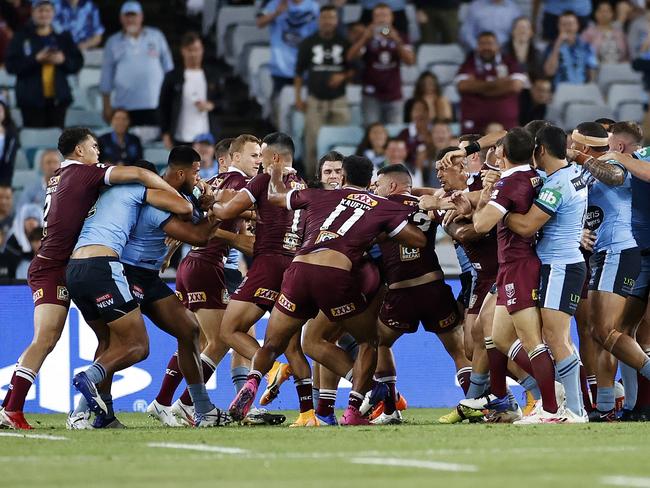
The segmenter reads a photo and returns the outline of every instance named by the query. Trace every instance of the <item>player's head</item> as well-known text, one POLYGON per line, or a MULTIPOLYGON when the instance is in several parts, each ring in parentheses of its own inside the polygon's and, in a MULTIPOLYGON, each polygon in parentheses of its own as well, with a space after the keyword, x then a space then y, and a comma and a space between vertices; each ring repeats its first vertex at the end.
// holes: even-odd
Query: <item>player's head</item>
POLYGON ((566 140, 567 138, 565 131, 559 127, 548 124, 538 130, 535 140, 534 160, 536 166, 546 171, 548 163, 554 160, 566 160, 567 146, 566 140))
POLYGON ((597 157, 602 154, 608 151, 609 147, 609 135, 607 131, 601 124, 594 122, 583 122, 577 126, 571 135, 572 139, 572 149, 582 152, 589 155, 597 157))
POLYGON ((191 194, 195 185, 199 182, 199 175, 201 167, 201 157, 198 152, 189 146, 184 145, 173 147, 169 155, 167 169, 165 175, 165 179, 175 188, 181 192, 187 194, 191 194))
POLYGON ((320 184, 321 187, 328 190, 340 188, 342 186, 343 178, 343 162, 344 156, 340 153, 336 151, 330 151, 321 157, 319 161, 318 171, 316 178, 320 184))
POLYGON ((64 129, 58 140, 58 149, 64 158, 74 160, 86 164, 94 164, 98 163, 99 153, 97 138, 91 130, 85 127, 73 127, 64 129))
MULTIPOLYGON (((464 158, 464 163, 468 172, 473 173, 480 171, 487 155, 487 149, 483 148, 481 151, 474 153, 464 158)), ((481 137, 479 134, 463 134, 458 139, 459 142, 458 147, 463 148, 467 147, 470 143, 478 141, 481 137)))
POLYGON ((610 132, 611 126, 616 123, 616 121, 612 119, 608 118, 599 118, 594 121, 594 122, 599 124, 603 126, 608 132, 610 132))
POLYGON ((477 39, 477 52, 482 61, 487 62, 493 61, 499 52, 499 46, 496 35, 490 31, 485 31, 480 33, 477 39))
POLYGON ((386 166, 380 169, 377 173, 378 176, 375 185, 375 193, 384 197, 395 194, 399 194, 411 191, 412 185, 412 178, 408 169, 405 165, 401 164, 386 166))
POLYGON ((373 164, 367 157, 352 155, 343 158, 343 184, 355 186, 363 188, 368 188, 371 182, 373 171, 373 164))
POLYGON ((531 137, 536 138, 538 131, 543 127, 550 125, 549 121, 543 120, 532 120, 525 125, 524 128, 531 136, 531 137))
POLYGON ((262 164, 265 169, 274 161, 283 161, 286 166, 292 166, 295 150, 295 146, 291 137, 285 133, 279 132, 275 132, 265 136, 262 142, 262 164))
POLYGON ((447 166, 443 166, 440 160, 448 153, 459 148, 455 146, 450 146, 440 150, 437 154, 436 169, 436 175, 442 186, 445 191, 464 190, 467 186, 467 175, 463 163, 463 158, 456 158, 453 165, 447 166))
POLYGON ((426 127, 429 123, 431 119, 428 105, 424 99, 415 99, 412 104, 411 108, 410 113, 411 120, 414 124, 419 125, 426 127))
POLYGON ((372 22, 374 25, 387 26, 393 26, 394 17, 393 13, 391 9, 387 4, 383 3, 379 3, 372 9, 372 22))
POLYGON ((640 149, 643 139, 643 133, 641 128, 636 122, 630 121, 613 123, 610 128, 609 145, 609 150, 624 153, 631 154, 640 149))
POLYGON ((251 178, 257 174, 261 158, 260 140, 255 136, 248 134, 243 134, 232 140, 229 151, 232 165, 244 172, 247 176, 251 178))
POLYGON ((219 169, 218 170, 219 174, 220 173, 226 172, 228 168, 231 164, 230 151, 230 146, 234 138, 224 138, 217 143, 215 147, 215 159, 217 160, 219 169))
POLYGON ((503 155, 505 159, 506 167, 509 163, 512 166, 530 164, 532 159, 535 142, 529 133, 523 128, 517 127, 508 131, 503 140, 503 155))
POLYGON ((338 23, 338 13, 335 5, 328 4, 321 7, 320 12, 318 23, 320 35, 327 38, 332 36, 335 34, 338 23))

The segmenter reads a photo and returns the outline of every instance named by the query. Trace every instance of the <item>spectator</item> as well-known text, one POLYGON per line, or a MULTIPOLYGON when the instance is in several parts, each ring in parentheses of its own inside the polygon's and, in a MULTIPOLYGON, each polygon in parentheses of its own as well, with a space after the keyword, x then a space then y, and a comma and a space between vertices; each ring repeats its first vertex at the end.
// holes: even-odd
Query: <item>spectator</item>
POLYGON ((203 64, 204 48, 200 36, 194 32, 188 32, 181 38, 181 51, 183 66, 175 68, 166 74, 160 91, 159 106, 162 137, 165 145, 169 150, 175 145, 190 144, 197 135, 209 132, 213 134, 217 133, 215 114, 218 93, 217 80, 218 74, 210 67, 203 64))
POLYGON ((152 27, 143 27, 143 12, 140 3, 136 1, 127 1, 122 6, 120 12, 120 20, 122 31, 112 35, 106 42, 101 75, 100 88, 103 98, 103 114, 106 122, 111 122, 113 107, 120 107, 128 110, 132 127, 143 143, 151 142, 159 136, 158 104, 160 91, 165 74, 174 67, 168 44, 162 32, 152 27))
POLYGON ((0 249, 4 248, 4 237, 7 237, 9 231, 12 225, 14 217, 13 204, 13 190, 10 185, 0 184, 0 233, 2 233, 2 238, 0 238, 0 249))
POLYGON ((347 83, 355 73, 348 67, 345 56, 349 46, 347 40, 337 34, 338 16, 336 8, 330 5, 321 8, 319 19, 319 28, 318 32, 302 41, 299 47, 294 82, 296 106, 297 110, 305 112, 305 155, 304 160, 305 174, 309 175, 316 174, 318 158, 316 144, 319 130, 322 125, 345 125, 351 119, 345 91, 347 83), (301 92, 305 76, 307 78, 308 96, 306 103, 302 100, 301 92))
POLYGON ((375 168, 379 168, 385 162, 385 151, 388 139, 389 138, 388 133, 383 125, 377 122, 372 124, 367 127, 364 137, 357 148, 356 153, 357 155, 364 156, 371 160, 375 168))
POLYGON ((431 131, 432 127, 428 104, 423 99, 416 99, 411 105, 410 122, 407 127, 399 133, 397 137, 406 143, 408 154, 406 160, 412 167, 415 163, 416 158, 420 152, 424 152, 427 156, 431 154, 433 143, 431 131))
POLYGON ((30 0, 10 0, 0 2, 0 17, 5 21, 12 32, 16 32, 20 30, 29 23, 31 16, 32 6, 34 2, 30 0))
POLYGON ((478 37, 478 49, 471 54, 460 68, 456 80, 457 87, 461 97, 461 133, 470 133, 483 132, 488 123, 496 121, 502 123, 504 127, 511 128, 518 124, 519 110, 519 94, 524 86, 528 79, 514 59, 500 54, 496 36, 490 32, 485 32, 478 37))
MULTIPOLYGON (((207 179, 217 174, 226 173, 230 165, 230 159, 229 155, 230 151, 230 145, 234 138, 224 138, 215 145, 214 159, 218 162, 218 167, 213 166, 215 165, 201 167, 200 176, 203 179, 207 179)), ((209 162, 209 157, 207 163, 209 162)))
POLYGON ((49 180, 60 166, 60 159, 58 150, 54 149, 48 149, 42 152, 39 164, 41 176, 39 179, 34 181, 29 185, 24 188, 20 196, 16 207, 17 211, 18 216, 24 206, 30 204, 34 204, 41 208, 43 208, 45 202, 46 190, 49 180))
POLYGON ((34 255, 30 237, 35 230, 41 228, 40 235, 42 237, 43 212, 41 207, 36 204, 27 204, 20 208, 15 218, 3 252, 4 255, 2 261, 5 266, 0 266, 2 268, 7 267, 7 273, 3 278, 15 278, 17 269, 22 260, 31 261, 34 255))
MULTIPOLYGON (((650 10, 646 10, 644 14, 640 15, 630 23, 627 39, 627 43, 629 51, 629 55, 630 59, 634 60, 643 52, 645 52, 644 46, 650 34, 650 10)), ((650 1, 648 1, 647 9, 650 9, 650 1)))
MULTIPOLYGON (((621 28, 625 35, 628 32, 631 24, 638 16, 643 16, 644 10, 640 4, 633 5, 630 0, 618 0, 615 4, 615 12, 616 22, 621 28)), ((641 4, 645 4, 644 0, 641 0, 641 4)))
POLYGON ((415 100, 422 100, 427 104, 429 112, 430 120, 453 120, 453 113, 451 103, 442 93, 436 75, 428 71, 420 74, 416 82, 412 98, 406 101, 404 108, 404 123, 411 123, 411 110, 415 100))
POLYGON ((43 227, 39 226, 31 231, 27 236, 29 242, 31 247, 31 251, 30 255, 24 254, 18 264, 15 273, 15 279, 20 280, 27 280, 29 267, 33 258, 34 258, 40 249, 43 235, 43 227))
POLYGON ((458 39, 458 29, 459 25, 458 12, 461 2, 460 0, 439 0, 432 2, 429 0, 415 0, 414 3, 417 9, 416 15, 420 30, 420 43, 426 43, 445 44, 456 43, 458 39))
POLYGON ((626 38, 620 25, 614 21, 614 9, 608 0, 601 0, 597 5, 594 12, 594 22, 582 33, 582 40, 590 45, 597 57, 600 63, 620 63, 628 61, 628 52, 626 38))
POLYGON ((18 132, 12 119, 9 107, 4 99, 0 98, 0 185, 6 185, 10 186, 12 182, 15 164, 16 154, 19 147, 18 136, 18 132))
POLYGON ((140 139, 136 135, 129 133, 129 127, 130 123, 129 114, 125 109, 118 108, 113 111, 111 122, 111 126, 113 130, 99 137, 98 141, 100 150, 100 161, 104 163, 120 165, 132 165, 137 161, 143 158, 143 150, 140 139))
POLYGON ((533 0, 533 25, 537 25, 537 21, 540 5, 543 4, 542 33, 542 38, 547 41, 553 41, 558 35, 558 23, 559 19, 565 12, 570 11, 574 12, 579 23, 579 29, 581 30, 585 28, 589 22, 592 11, 592 0, 533 0))
POLYGON ((63 127, 67 109, 72 101, 72 94, 66 76, 79 72, 83 64, 83 57, 68 32, 57 34, 52 27, 54 12, 53 4, 48 0, 38 0, 33 3, 32 23, 14 35, 9 47, 6 60, 6 68, 9 73, 16 74, 16 93, 17 105, 21 109, 24 127, 63 127))
POLYGON ((314 0, 272 0, 264 7, 262 15, 257 18, 257 26, 261 28, 270 25, 270 37, 271 54, 270 69, 273 80, 273 97, 277 96, 284 86, 292 85, 294 80, 298 53, 298 46, 302 40, 312 35, 317 29, 317 18, 319 14, 319 4, 314 0))
POLYGON ((552 100, 552 86, 551 81, 547 78, 540 77, 534 80, 530 89, 522 91, 520 102, 519 126, 523 126, 533 120, 545 120, 547 117, 547 109, 552 100))
POLYGON ((367 27, 364 36, 351 47, 348 53, 348 61, 353 61, 359 57, 363 57, 363 71, 362 75, 363 89, 362 110, 365 125, 377 122, 386 123, 399 123, 402 118, 402 86, 400 68, 402 63, 409 65, 415 64, 415 55, 411 47, 393 26, 393 14, 387 5, 380 3, 373 9, 373 23, 367 27))
POLYGON ((57 0, 56 7, 56 13, 53 25, 57 32, 69 32, 80 50, 85 50, 95 48, 101 44, 104 27, 101 22, 100 17, 99 10, 92 0, 57 0))
POLYGON ((396 138, 389 138, 386 147, 385 155, 386 157, 384 165, 404 164, 410 171, 412 178, 412 186, 417 187, 423 187, 423 176, 421 168, 416 167, 407 163, 408 150, 406 144, 402 139, 396 138))
POLYGON ((504 50, 505 54, 513 58, 520 64, 523 71, 530 77, 535 77, 541 75, 543 68, 543 58, 542 54, 535 46, 533 27, 530 21, 527 17, 520 17, 513 23, 510 39, 504 50))
POLYGON ((515 20, 521 16, 521 12, 516 3, 512 0, 473 0, 467 9, 467 15, 463 20, 460 32, 460 42, 469 50, 475 50, 477 47, 477 41, 479 36, 482 32, 489 31, 494 33, 500 46, 505 45, 510 37, 511 28, 515 20))
POLYGON ((572 12, 566 12, 558 18, 558 27, 559 33, 557 37, 547 48, 544 68, 545 76, 552 77, 555 87, 558 83, 565 82, 579 84, 586 83, 594 79, 595 71, 598 65, 597 60, 590 45, 580 39, 578 35, 579 24, 577 15, 572 12))
POLYGON ((215 139, 211 133, 198 134, 193 141, 192 146, 194 150, 198 152, 201 157, 201 168, 200 172, 201 178, 205 178, 213 176, 219 172, 219 165, 215 158, 215 139))
POLYGON ((362 12, 360 20, 363 25, 367 26, 374 22, 373 16, 373 12, 376 7, 381 4, 387 6, 393 13, 394 20, 393 23, 395 29, 404 36, 408 36, 408 20, 406 14, 406 0, 359 0, 362 7, 362 12))

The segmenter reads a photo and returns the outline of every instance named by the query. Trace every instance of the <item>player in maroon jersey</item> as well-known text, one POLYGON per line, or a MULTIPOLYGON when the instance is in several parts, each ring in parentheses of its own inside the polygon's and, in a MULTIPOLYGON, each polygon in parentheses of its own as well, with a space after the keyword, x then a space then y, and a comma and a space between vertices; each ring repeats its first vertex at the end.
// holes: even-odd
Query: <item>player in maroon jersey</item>
POLYGON ((262 375, 269 371, 276 358, 286 350, 290 340, 298 334, 306 321, 321 311, 332 321, 341 323, 359 342, 359 353, 354 366, 353 386, 348 407, 341 420, 341 424, 352 425, 369 424, 358 410, 363 400, 363 392, 368 388, 376 359, 376 328, 371 321, 368 328, 360 317, 368 304, 361 292, 353 269, 360 264, 364 252, 379 235, 384 233, 409 247, 423 247, 426 243, 426 236, 406 219, 414 210, 366 192, 373 173, 372 163, 366 158, 351 155, 343 160, 344 185, 342 189, 329 191, 314 189, 288 191, 282 181, 281 162, 276 160, 271 167, 272 177, 268 198, 272 204, 291 209, 303 209, 306 214, 306 229, 303 243, 285 274, 281 293, 271 314, 263 346, 255 354, 247 384, 232 402, 230 411, 235 419, 243 418, 254 400, 262 375))
POLYGON ((65 279, 66 266, 88 213, 97 199, 102 188, 109 185, 138 182, 149 188, 160 189, 176 193, 174 189, 160 177, 141 168, 121 166, 117 167, 98 164, 99 153, 96 136, 87 128, 71 128, 64 131, 58 140, 58 148, 65 159, 48 183, 44 209, 44 233, 41 248, 29 267, 28 282, 32 291, 35 306, 34 315, 34 339, 23 353, 14 373, 0 413, 0 424, 12 428, 31 429, 22 412, 26 396, 45 358, 54 349, 64 327, 70 301, 65 279))

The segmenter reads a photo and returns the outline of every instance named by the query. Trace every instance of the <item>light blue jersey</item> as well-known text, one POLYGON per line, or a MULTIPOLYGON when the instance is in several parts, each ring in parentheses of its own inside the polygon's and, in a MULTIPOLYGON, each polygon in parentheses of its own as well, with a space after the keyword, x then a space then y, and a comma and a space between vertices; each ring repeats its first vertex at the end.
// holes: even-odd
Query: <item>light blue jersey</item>
POLYGON ((459 264, 462 273, 470 272, 473 276, 475 274, 475 270, 471 263, 462 246, 455 244, 455 250, 459 264))
POLYGON ((102 245, 112 249, 121 256, 130 234, 137 222, 142 206, 146 200, 146 188, 138 184, 130 184, 128 185, 119 185, 111 187, 101 195, 89 213, 85 221, 76 245, 75 250, 85 246, 94 245, 102 245))
POLYGON ((134 266, 159 271, 164 260, 167 250, 165 243, 166 234, 162 229, 172 217, 172 213, 158 209, 150 205, 145 205, 142 209, 136 224, 131 233, 128 242, 124 248, 121 260, 124 263, 134 266))
POLYGON ((239 267, 239 252, 238 250, 234 248, 230 248, 224 267, 229 269, 233 269, 237 270, 239 267))
MULTIPOLYGON (((644 181, 632 176, 632 231, 635 239, 641 250, 650 249, 650 183, 644 181)), ((642 161, 650 163, 650 147, 646 147, 634 153, 634 157, 642 161)))
MULTIPOLYGON (((616 252, 635 247, 637 245, 633 235, 631 222, 632 204, 631 175, 623 168, 625 172, 625 182, 619 186, 609 186, 597 180, 587 171, 585 173, 589 190, 587 218, 587 226, 596 233, 597 238, 594 247, 594 252, 607 251, 616 252)), ((614 161, 607 161, 611 164, 622 165, 614 161)))
POLYGON ((584 219, 587 208, 588 191, 580 170, 574 164, 569 164, 546 177, 544 183, 534 204, 541 210, 551 217, 542 228, 542 237, 537 243, 536 248, 537 254, 543 264, 571 264, 585 261, 579 249, 584 219))

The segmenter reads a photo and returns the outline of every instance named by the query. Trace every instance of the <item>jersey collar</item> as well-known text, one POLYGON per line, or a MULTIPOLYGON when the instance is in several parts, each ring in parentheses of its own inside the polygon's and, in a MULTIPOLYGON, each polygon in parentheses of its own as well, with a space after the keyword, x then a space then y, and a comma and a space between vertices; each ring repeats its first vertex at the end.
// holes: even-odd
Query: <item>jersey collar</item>
POLYGON ((76 165, 81 165, 84 163, 78 162, 80 161, 65 159, 60 165, 61 169, 62 169, 68 166, 78 164, 76 165))
POLYGON ((503 178, 509 176, 517 172, 523 171, 527 171, 532 170, 531 166, 527 164, 523 164, 521 165, 517 165, 503 172, 502 171, 501 178, 503 178))
POLYGON ((229 166, 227 170, 227 172, 233 172, 238 173, 242 175, 247 178, 249 177, 243 171, 238 168, 234 166, 229 166))

